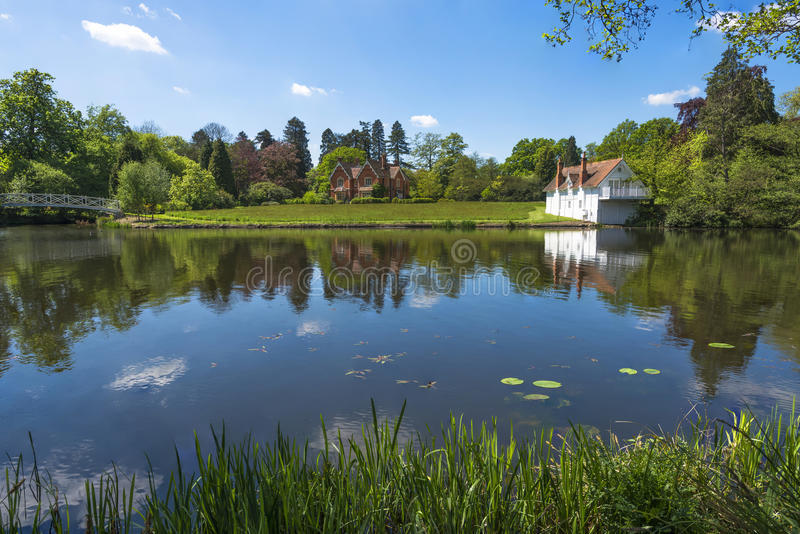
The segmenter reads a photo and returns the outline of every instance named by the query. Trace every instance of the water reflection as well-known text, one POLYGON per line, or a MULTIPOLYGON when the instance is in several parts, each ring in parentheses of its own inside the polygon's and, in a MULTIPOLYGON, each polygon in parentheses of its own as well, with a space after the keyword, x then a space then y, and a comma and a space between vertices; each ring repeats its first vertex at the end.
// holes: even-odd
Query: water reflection
MULTIPOLYGON (((72 346, 96 332, 124 332, 134 326, 146 310, 163 310, 194 300, 217 315, 232 312, 238 304, 259 299, 282 306, 301 316, 317 292, 332 305, 339 301, 358 302, 364 314, 405 307, 434 311, 444 299, 460 299, 466 318, 472 306, 479 306, 487 277, 502 277, 514 293, 545 302, 584 298, 587 291, 605 307, 603 312, 587 307, 584 316, 568 317, 577 327, 603 313, 639 317, 639 329, 661 331, 663 343, 686 352, 701 394, 713 397, 727 377, 742 375, 762 342, 784 357, 799 361, 800 295, 797 282, 800 242, 797 232, 657 232, 610 229, 586 231, 533 231, 453 233, 433 231, 103 231, 69 228, 13 228, 0 235, 0 378, 17 361, 54 374, 73 368, 72 346), (451 249, 459 239, 468 239, 475 247, 471 258, 454 258, 451 249), (707 346, 716 340, 731 343, 736 348, 724 351, 707 346), (254 269, 260 269, 261 279, 254 285, 254 269)), ((112 383, 122 389, 167 383, 181 375, 187 362, 178 358, 127 369, 112 383)), ((602 342, 625 350, 624 331, 602 342)), ((296 332, 328 329, 310 322, 296 332)))

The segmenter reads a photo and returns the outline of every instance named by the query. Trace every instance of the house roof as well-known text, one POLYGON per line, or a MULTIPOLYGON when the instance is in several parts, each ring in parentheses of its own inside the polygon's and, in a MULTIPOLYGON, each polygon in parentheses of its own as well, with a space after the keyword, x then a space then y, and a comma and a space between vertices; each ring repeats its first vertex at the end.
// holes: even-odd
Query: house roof
POLYGON ((408 179, 401 167, 397 165, 387 165, 386 168, 382 168, 380 160, 368 159, 363 166, 352 166, 340 161, 335 169, 342 168, 350 179, 357 178, 369 166, 378 178, 387 179, 395 179, 400 176, 407 181, 408 179))
MULTIPOLYGON (((597 187, 619 163, 623 161, 622 157, 613 159, 587 163, 587 171, 588 179, 584 182, 583 187, 597 187)), ((581 170, 581 165, 577 165, 563 168, 561 172, 562 179, 564 180, 559 189, 564 190, 568 188, 566 181, 569 176, 572 180, 572 187, 577 188, 581 170)), ((543 190, 546 191, 556 191, 556 178, 554 177, 543 190)))

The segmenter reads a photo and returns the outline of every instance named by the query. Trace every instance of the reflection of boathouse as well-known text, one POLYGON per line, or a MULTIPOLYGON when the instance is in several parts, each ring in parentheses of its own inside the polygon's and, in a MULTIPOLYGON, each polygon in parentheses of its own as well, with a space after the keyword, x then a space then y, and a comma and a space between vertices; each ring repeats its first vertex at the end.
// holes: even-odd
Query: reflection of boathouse
POLYGON ((602 230, 554 231, 545 233, 544 240, 545 259, 552 267, 552 283, 557 286, 575 286, 579 297, 584 286, 593 288, 603 293, 615 294, 629 272, 642 264, 644 260, 644 255, 635 251, 634 233, 623 229, 604 229, 602 230))

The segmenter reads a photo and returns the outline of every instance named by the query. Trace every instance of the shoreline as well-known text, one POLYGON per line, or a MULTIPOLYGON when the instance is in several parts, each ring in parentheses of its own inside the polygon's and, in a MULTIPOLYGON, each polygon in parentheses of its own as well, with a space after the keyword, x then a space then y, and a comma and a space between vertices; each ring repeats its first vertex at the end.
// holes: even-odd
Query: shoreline
MULTIPOLYGON (((446 226, 444 222, 394 223, 246 223, 212 222, 206 223, 190 222, 171 224, 167 224, 157 221, 131 221, 124 219, 113 222, 114 224, 135 229, 338 229, 426 229, 459 228, 466 226, 467 221, 452 221, 452 226, 446 226)), ((581 221, 571 222, 562 221, 546 223, 521 222, 511 221, 512 225, 507 222, 490 222, 469 224, 470 229, 534 228, 549 228, 553 229, 564 228, 593 228, 599 226, 595 223, 586 223, 581 221)))

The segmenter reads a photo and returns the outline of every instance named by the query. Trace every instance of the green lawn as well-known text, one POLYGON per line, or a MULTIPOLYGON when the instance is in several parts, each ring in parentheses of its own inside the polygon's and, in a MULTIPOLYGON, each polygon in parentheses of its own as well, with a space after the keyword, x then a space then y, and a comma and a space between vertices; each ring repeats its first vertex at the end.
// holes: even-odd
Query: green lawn
POLYGON ((335 225, 374 224, 433 223, 453 222, 502 223, 512 221, 516 223, 548 223, 572 220, 566 218, 545 214, 544 202, 441 202, 428 204, 372 204, 350 205, 343 204, 321 205, 285 205, 242 207, 230 209, 168 212, 158 218, 163 222, 173 221, 177 223, 196 222, 201 223, 280 224, 330 224, 335 225))

